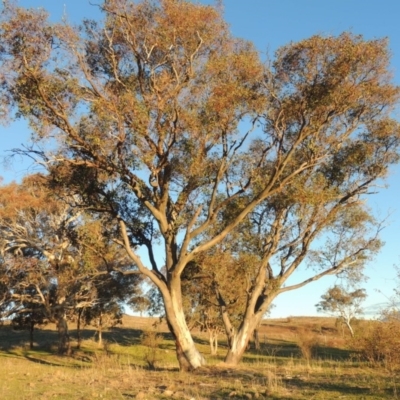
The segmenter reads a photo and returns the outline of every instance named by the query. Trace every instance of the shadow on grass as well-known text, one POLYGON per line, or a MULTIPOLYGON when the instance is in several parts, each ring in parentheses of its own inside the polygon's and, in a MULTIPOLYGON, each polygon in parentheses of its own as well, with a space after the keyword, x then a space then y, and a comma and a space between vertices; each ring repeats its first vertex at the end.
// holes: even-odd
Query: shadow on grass
MULTIPOLYGON (((2 326, 0 329, 0 351, 11 354, 14 354, 15 351, 22 350, 24 351, 30 348, 29 341, 30 343, 29 332, 26 330, 15 330, 10 326, 2 326)), ((57 332, 36 328, 33 335, 34 343, 33 351, 38 350, 50 353, 53 353, 52 348, 57 348, 58 336, 57 332)))
MULTIPOLYGON (((24 358, 34 363, 51 366, 61 367, 65 367, 65 364, 53 362, 51 362, 35 357, 31 355, 25 355, 24 358)), ((73 366, 76 368, 77 368, 77 366, 73 366)))
MULTIPOLYGON (((357 396, 362 396, 359 398, 364 398, 363 396, 373 394, 370 387, 357 386, 357 381, 348 381, 332 382, 328 381, 320 382, 310 380, 309 377, 307 379, 295 378, 286 379, 282 377, 283 386, 292 393, 305 392, 313 392, 324 393, 327 398, 339 398, 335 396, 345 397, 350 395, 357 396)), ((193 373, 204 377, 208 376, 229 382, 237 382, 239 381, 245 385, 251 383, 257 386, 266 387, 266 376, 263 370, 246 369, 246 365, 235 369, 225 369, 209 367, 201 368, 193 373)), ((235 389, 233 386, 230 388, 220 388, 213 393, 214 398, 228 398, 231 391, 235 389)), ((275 397, 270 393, 267 399, 282 399, 281 396, 275 397)), ((296 400, 297 397, 289 397, 296 400)), ((243 398, 239 396, 233 398, 243 398)), ((305 397, 298 397, 303 399, 305 397)))
MULTIPOLYGON (((0 329, 0 351, 7 351, 16 348, 26 348, 29 344, 29 332, 26 330, 15 330, 10 326, 2 326, 0 329)), ((138 329, 122 328, 117 327, 103 333, 103 339, 110 342, 116 342, 122 346, 129 346, 139 344, 143 331, 138 329)), ((38 349, 43 349, 52 345, 57 345, 58 341, 58 333, 54 330, 37 328, 34 332, 34 348, 38 349)), ((80 335, 82 340, 96 340, 96 331, 92 328, 86 328, 82 330, 80 335)), ((69 333, 71 341, 76 341, 79 333, 74 329, 70 329, 69 333)), ((163 334, 163 335, 167 341, 169 339, 168 334, 163 334)))
MULTIPOLYGON (((255 350, 254 348, 250 348, 245 354, 243 361, 252 363, 260 361, 260 357, 267 359, 276 358, 301 358, 302 356, 300 348, 295 343, 287 341, 281 341, 278 343, 272 343, 262 344, 260 350, 255 350)), ((313 350, 313 359, 342 361, 349 360, 354 351, 324 346, 316 346, 313 350)))
MULTIPOLYGON (((272 357, 274 359, 301 358, 301 353, 297 345, 290 341, 281 340, 278 342, 273 342, 261 343, 261 349, 257 350, 250 348, 244 355, 242 362, 252 364, 263 362, 270 362, 272 357)), ((7 353, 17 355, 13 350, 18 349, 27 349, 29 341, 29 332, 21 330, 17 331, 13 330, 11 326, 2 326, 0 329, 0 351, 7 353)), ((106 343, 117 343, 118 345, 127 347, 139 345, 141 341, 141 337, 144 331, 140 329, 124 327, 115 327, 103 333, 103 338, 106 343)), ((35 345, 33 351, 42 351, 48 354, 57 354, 58 335, 55 330, 37 328, 34 333, 34 339, 35 345)), ((352 352, 346 350, 329 347, 319 346, 314 351, 313 358, 323 360, 345 360, 350 358, 352 352)), ((171 333, 165 332, 159 332, 163 339, 163 341, 159 347, 161 350, 175 352, 175 345, 171 333)), ((96 340, 96 332, 94 328, 87 327, 81 330, 81 340, 96 340)), ((194 335, 194 340, 197 345, 202 346, 209 346, 209 341, 205 338, 194 335)), ((70 336, 73 350, 75 349, 78 333, 76 329, 70 329, 70 336)), ((226 340, 219 340, 219 347, 224 353, 228 348, 226 340)), ((89 355, 97 350, 80 350, 80 352, 89 355)), ((221 357, 218 357, 219 360, 224 358, 225 354, 221 357)))
POLYGON ((339 393, 343 396, 348 395, 362 395, 371 394, 371 389, 367 387, 361 387, 352 385, 342 381, 340 383, 324 382, 315 382, 302 380, 298 378, 292 379, 284 379, 283 381, 288 388, 292 388, 298 390, 306 391, 327 392, 335 392, 339 393))

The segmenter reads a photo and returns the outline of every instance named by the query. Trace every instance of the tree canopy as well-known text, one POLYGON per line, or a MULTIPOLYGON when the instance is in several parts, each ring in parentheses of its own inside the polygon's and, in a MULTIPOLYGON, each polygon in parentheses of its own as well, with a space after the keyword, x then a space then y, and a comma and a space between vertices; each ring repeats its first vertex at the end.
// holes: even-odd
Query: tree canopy
POLYGON ((322 300, 316 305, 318 311, 331 314, 335 316, 347 326, 352 336, 354 336, 354 331, 351 324, 356 317, 362 313, 361 303, 364 301, 367 296, 364 289, 356 289, 352 291, 341 286, 335 285, 327 290, 321 297, 322 300))

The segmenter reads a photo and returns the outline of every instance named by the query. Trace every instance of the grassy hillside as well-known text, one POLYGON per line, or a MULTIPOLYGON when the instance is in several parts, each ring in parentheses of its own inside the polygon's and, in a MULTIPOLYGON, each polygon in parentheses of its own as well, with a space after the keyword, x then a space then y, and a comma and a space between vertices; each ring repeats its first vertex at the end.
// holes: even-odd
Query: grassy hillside
MULTIPOLYGON (((211 358, 206 333, 194 332, 199 348, 207 358, 208 366, 194 373, 180 373, 175 358, 174 345, 164 323, 154 328, 155 319, 125 316, 122 326, 115 328, 104 334, 104 343, 100 348, 94 339, 95 330, 87 329, 83 332, 84 340, 80 350, 75 350, 76 342, 72 342, 73 352, 70 357, 56 355, 57 335, 54 326, 48 326, 35 332, 35 348, 30 351, 28 331, 14 331, 8 326, 0 327, 0 399, 9 399, 190 399, 196 400, 215 399, 397 399, 396 387, 400 382, 394 372, 360 360, 358 354, 350 349, 350 339, 345 331, 335 326, 335 320, 327 318, 296 317, 264 321, 260 331, 261 350, 257 351, 252 348, 246 353, 242 363, 236 368, 228 368, 222 363, 227 347, 222 334, 218 355, 211 358), (158 336, 149 334, 146 341, 150 346, 143 346, 142 333, 155 330, 158 336), (155 364, 156 370, 149 369, 149 364, 155 364)), ((71 339, 77 335, 71 326, 71 339)), ((365 329, 361 323, 359 330, 365 329)))

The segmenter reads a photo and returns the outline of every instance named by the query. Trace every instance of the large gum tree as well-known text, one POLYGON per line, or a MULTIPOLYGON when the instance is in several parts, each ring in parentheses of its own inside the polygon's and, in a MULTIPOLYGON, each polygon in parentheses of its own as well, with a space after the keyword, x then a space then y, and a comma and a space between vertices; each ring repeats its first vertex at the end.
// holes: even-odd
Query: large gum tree
MULTIPOLYGON (((185 320, 181 289, 181 275, 188 263, 226 239, 256 210, 308 177, 336 155, 340 164, 340 149, 360 145, 353 157, 371 157, 380 152, 389 154, 377 168, 372 180, 364 182, 366 188, 375 179, 385 174, 388 164, 394 161, 399 131, 397 123, 388 118, 400 92, 389 82, 387 46, 384 40, 366 41, 361 37, 345 34, 338 37, 316 37, 280 49, 273 65, 264 65, 251 43, 232 37, 218 8, 180 0, 146 0, 135 3, 125 0, 107 0, 100 6, 104 14, 103 21, 84 21, 79 29, 66 23, 52 24, 43 10, 29 10, 4 4, 0 29, 2 115, 11 118, 13 113, 28 120, 36 139, 50 140, 52 151, 43 152, 42 160, 53 177, 54 185, 68 185, 71 192, 79 194, 83 205, 113 218, 107 227, 125 249, 139 271, 153 282, 162 295, 167 323, 176 341, 177 355, 182 370, 201 367, 205 361, 196 348, 185 320), (380 146, 363 148, 364 137, 380 146), (140 247, 147 251, 147 261, 137 253, 140 247)), ((268 270, 268 262, 262 261, 263 271, 248 289, 254 295, 253 304, 263 291, 263 280, 268 270)), ((241 342, 239 354, 253 325, 249 325, 241 342)), ((283 211, 277 212, 275 225, 279 223, 283 211)), ((40 155, 37 150, 27 148, 31 155, 40 155)), ((342 173, 333 168, 331 175, 342 173)), ((353 190, 349 182, 348 195, 353 190)))

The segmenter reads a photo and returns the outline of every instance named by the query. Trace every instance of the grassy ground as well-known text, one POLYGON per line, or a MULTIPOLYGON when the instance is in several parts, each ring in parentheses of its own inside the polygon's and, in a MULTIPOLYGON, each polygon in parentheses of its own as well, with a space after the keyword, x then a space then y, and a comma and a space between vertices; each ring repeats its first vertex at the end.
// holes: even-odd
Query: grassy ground
MULTIPOLYGON (((155 352, 140 343, 143 331, 151 330, 153 320, 146 318, 125 317, 123 326, 104 334, 106 342, 100 348, 93 339, 94 331, 85 330, 82 348, 74 351, 70 357, 55 356, 57 337, 54 327, 50 326, 35 333, 35 349, 29 350, 27 332, 15 331, 6 326, 0 328, 0 399, 7 399, 175 399, 328 399, 397 399, 396 388, 398 384, 400 396, 400 379, 383 368, 369 365, 359 360, 356 354, 348 349, 348 338, 336 329, 334 320, 327 318, 294 318, 264 321, 260 331, 261 351, 248 351, 241 364, 235 368, 228 368, 222 363, 226 348, 222 342, 218 356, 209 356, 207 337, 199 333, 195 333, 199 349, 207 356, 208 366, 193 373, 178 373, 173 343, 164 325, 156 327, 160 336, 155 352), (150 370, 145 360, 154 357, 156 370, 150 370)), ((76 333, 71 329, 71 337, 76 333)))

